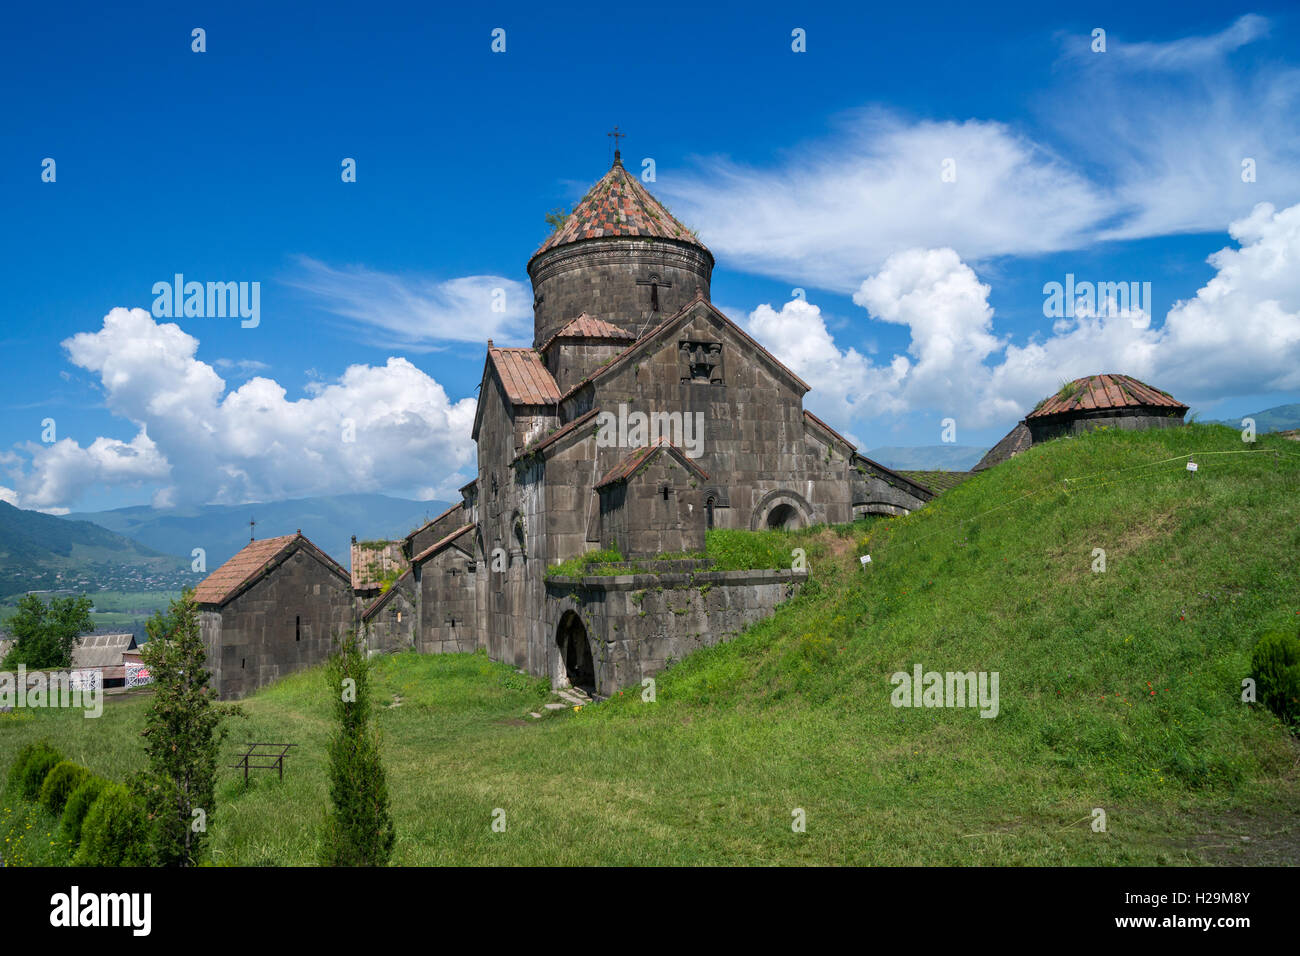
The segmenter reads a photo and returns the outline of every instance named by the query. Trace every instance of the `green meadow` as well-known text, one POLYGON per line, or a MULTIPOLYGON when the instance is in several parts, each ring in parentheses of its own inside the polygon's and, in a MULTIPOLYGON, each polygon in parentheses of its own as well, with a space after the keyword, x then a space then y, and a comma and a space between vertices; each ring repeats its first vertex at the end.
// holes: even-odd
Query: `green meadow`
MULTIPOLYGON (((795 532, 715 533, 708 551, 730 567, 804 548, 812 575, 803 592, 734 640, 691 656, 658 675, 650 703, 639 686, 580 710, 544 710, 548 685, 480 655, 398 655, 376 659, 373 684, 397 831, 395 864, 567 864, 1169 865, 1300 863, 1300 746, 1270 712, 1241 700, 1253 646, 1266 630, 1300 630, 1300 444, 1264 435, 1251 447, 1225 426, 1195 425, 1166 431, 1103 432, 1041 445, 960 485, 912 516, 795 532), (984 719, 977 708, 895 708, 890 676, 920 664, 924 670, 999 673, 998 716, 984 719)), ((223 768, 209 825, 216 865, 311 865, 326 804, 325 747, 330 730, 328 690, 318 669, 294 675, 242 702, 245 717, 230 721, 229 764, 244 741, 295 742, 284 781, 263 770, 246 788, 239 771, 223 768)), ((100 720, 56 710, 0 714, 0 772, 29 740, 47 739, 71 759, 117 781, 144 767, 140 734, 147 697, 110 700, 100 720)), ((9 863, 65 863, 68 854, 49 815, 7 793, 0 796, 0 853, 9 863)))

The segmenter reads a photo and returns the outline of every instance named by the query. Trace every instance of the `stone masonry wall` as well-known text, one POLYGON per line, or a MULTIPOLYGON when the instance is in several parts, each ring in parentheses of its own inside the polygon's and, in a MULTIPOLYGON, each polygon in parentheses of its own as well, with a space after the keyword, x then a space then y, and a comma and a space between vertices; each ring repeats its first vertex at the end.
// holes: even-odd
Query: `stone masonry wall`
MULTIPOLYGON (((547 580, 546 621, 553 645, 560 622, 568 610, 576 613, 584 625, 595 665, 597 692, 606 697, 662 670, 671 661, 678 661, 693 651, 727 640, 755 622, 770 616, 778 605, 796 593, 807 573, 787 570, 709 572, 553 578, 547 580)), ((555 646, 550 647, 548 674, 556 686, 564 683, 563 663, 555 646)))

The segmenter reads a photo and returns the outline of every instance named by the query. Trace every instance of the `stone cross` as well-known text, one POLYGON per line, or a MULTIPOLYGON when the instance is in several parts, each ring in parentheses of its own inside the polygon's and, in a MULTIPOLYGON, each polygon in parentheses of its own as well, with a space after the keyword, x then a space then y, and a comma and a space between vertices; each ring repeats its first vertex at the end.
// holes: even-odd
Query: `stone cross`
POLYGON ((672 285, 671 281, 665 281, 656 273, 652 273, 647 279, 641 280, 636 280, 636 284, 640 286, 649 286, 651 289, 651 310, 657 313, 660 309, 658 294, 658 288, 662 286, 670 289, 672 285))

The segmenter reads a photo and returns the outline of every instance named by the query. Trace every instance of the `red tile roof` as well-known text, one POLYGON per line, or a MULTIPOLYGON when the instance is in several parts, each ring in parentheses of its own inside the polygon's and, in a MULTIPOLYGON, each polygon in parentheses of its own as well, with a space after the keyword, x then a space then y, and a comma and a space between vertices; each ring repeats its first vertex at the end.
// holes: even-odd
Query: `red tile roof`
POLYGON ((550 249, 568 243, 603 237, 650 237, 683 241, 705 248, 694 235, 672 216, 641 184, 637 177, 628 173, 617 156, 613 166, 588 192, 562 225, 539 247, 533 258, 550 249))
POLYGON ((194 600, 200 604, 224 604, 247 584, 264 571, 282 554, 300 543, 310 548, 343 578, 350 580, 349 575, 334 561, 300 533, 252 541, 203 580, 195 589, 194 600))
POLYGON ((1181 403, 1168 394, 1126 375, 1118 374, 1100 374, 1077 379, 1065 386, 1060 393, 1048 397, 1025 418, 1029 419, 1098 409, 1117 408, 1154 407, 1187 410, 1188 406, 1181 403), (1069 397, 1061 397, 1062 392, 1069 397))
POLYGON ((602 320, 595 318, 584 312, 555 333, 539 348, 538 352, 544 352, 556 341, 561 338, 607 339, 621 341, 635 341, 636 335, 602 320))
POLYGON ((633 452, 621 460, 602 477, 594 487, 598 489, 619 481, 625 481, 632 477, 640 467, 661 451, 667 451, 673 454, 688 470, 692 471, 703 481, 709 481, 709 475, 684 454, 682 450, 663 437, 655 442, 633 452))
POLYGON ((543 363, 539 354, 531 348, 501 348, 489 347, 488 355, 501 381, 509 400, 516 405, 554 405, 559 398, 560 393, 554 379, 543 363))

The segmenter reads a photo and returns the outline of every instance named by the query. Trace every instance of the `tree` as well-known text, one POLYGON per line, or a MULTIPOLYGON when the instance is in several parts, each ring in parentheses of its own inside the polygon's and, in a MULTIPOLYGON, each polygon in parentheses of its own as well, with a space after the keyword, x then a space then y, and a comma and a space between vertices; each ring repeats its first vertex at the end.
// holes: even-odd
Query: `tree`
POLYGON ((9 623, 9 629, 15 640, 15 645, 0 666, 9 671, 20 665, 33 669, 63 669, 71 666, 73 649, 79 645, 81 635, 95 629, 89 612, 94 603, 85 595, 73 597, 53 597, 48 605, 37 595, 27 593, 18 601, 18 611, 9 623))
POLYGON ((154 853, 160 865, 193 866, 201 860, 207 844, 206 824, 214 809, 215 772, 220 746, 225 737, 224 718, 242 713, 237 708, 215 705, 208 683, 209 677, 192 590, 170 605, 166 614, 156 613, 146 624, 149 640, 142 648, 142 658, 153 678, 154 694, 146 715, 145 746, 149 769, 134 782, 151 820, 154 853))
POLYGON ((327 813, 320 855, 321 865, 342 866, 377 866, 387 864, 395 839, 378 732, 370 726, 369 664, 355 631, 349 631, 327 664, 326 677, 336 724, 328 749, 331 808, 327 813))

